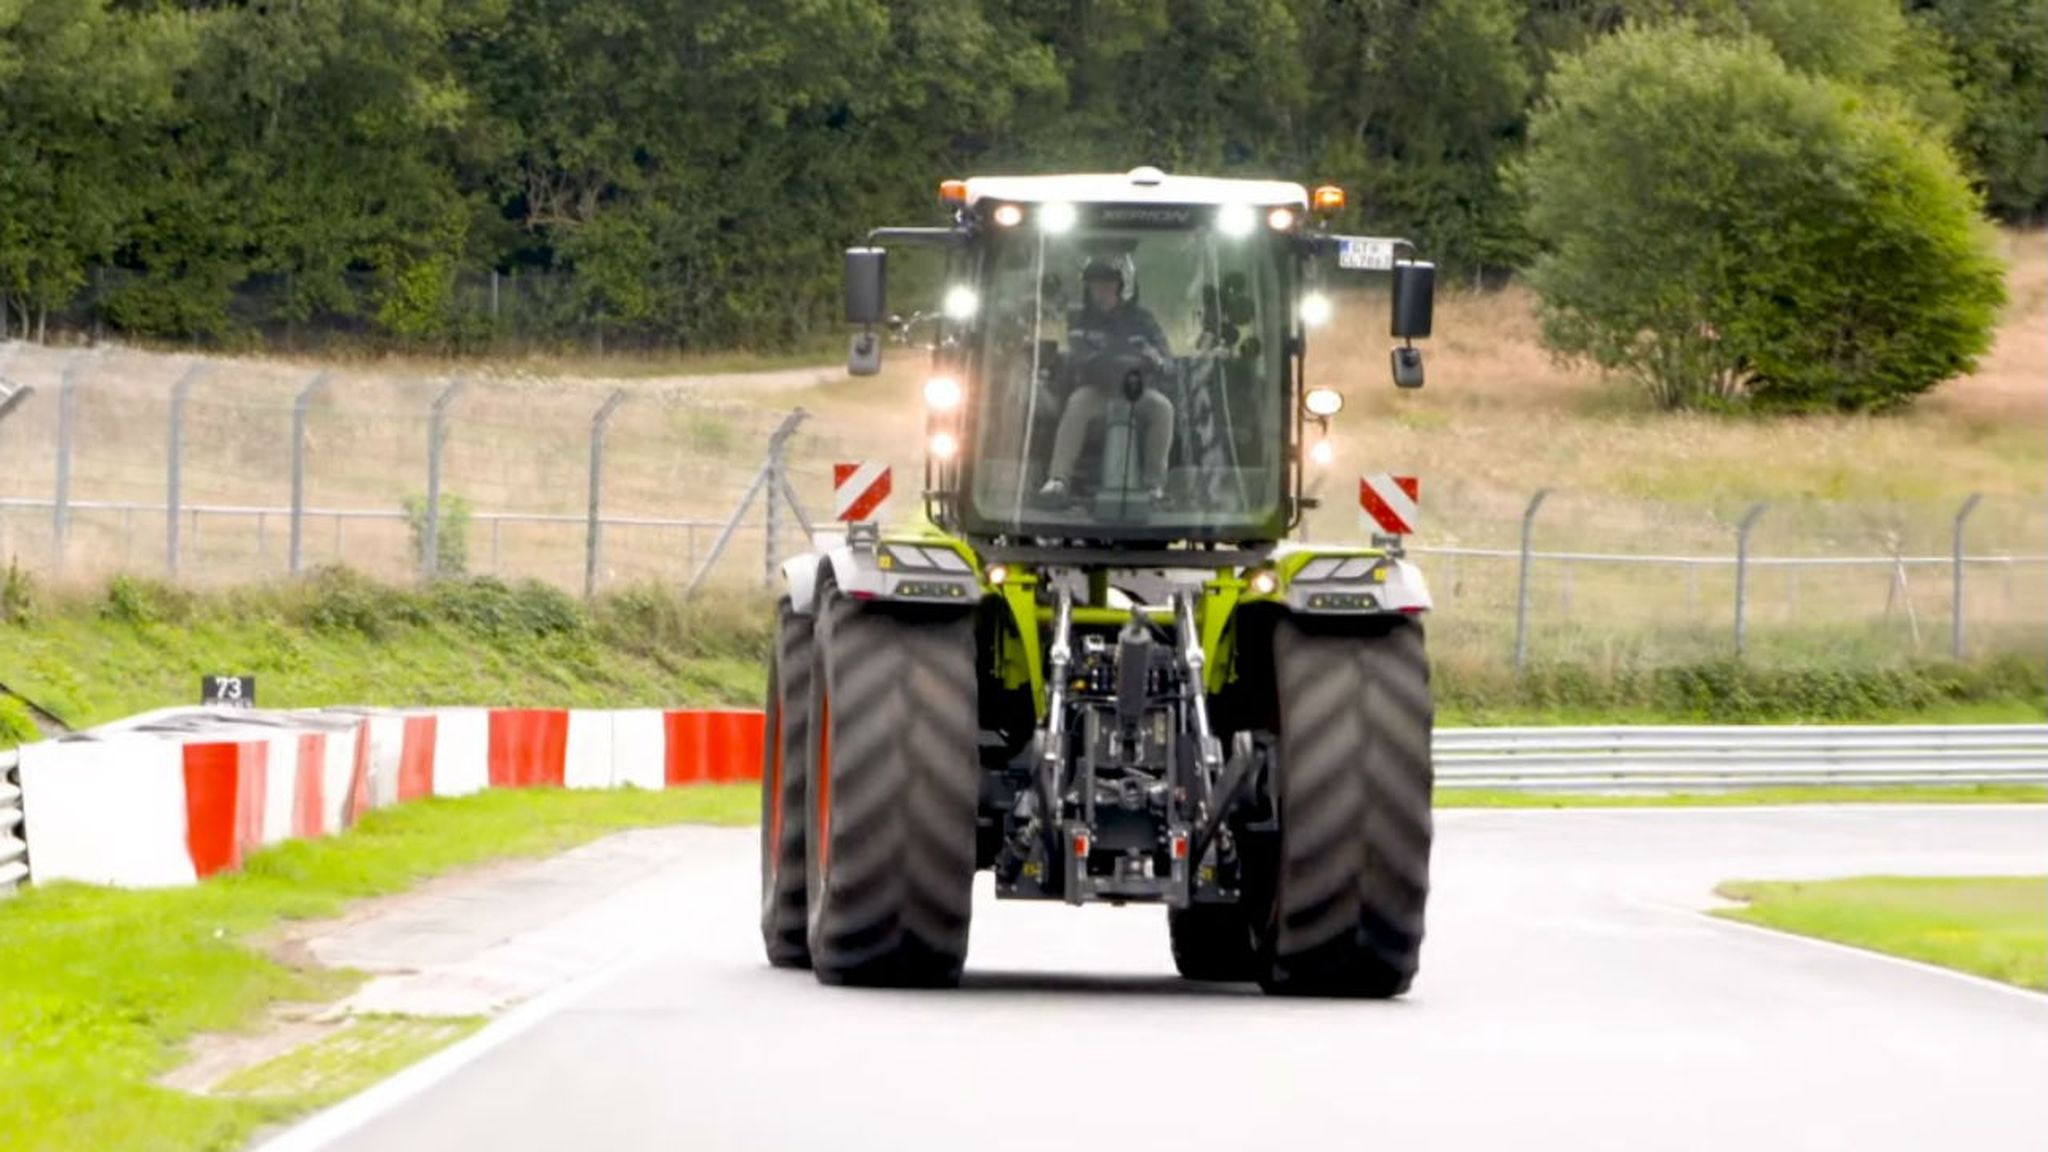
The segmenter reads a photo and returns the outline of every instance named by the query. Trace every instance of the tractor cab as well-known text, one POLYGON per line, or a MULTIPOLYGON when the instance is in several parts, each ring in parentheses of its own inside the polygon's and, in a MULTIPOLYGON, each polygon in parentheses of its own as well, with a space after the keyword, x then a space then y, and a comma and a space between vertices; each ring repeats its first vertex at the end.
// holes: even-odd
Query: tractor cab
MULTIPOLYGON (((1125 175, 995 177, 946 182, 941 195, 955 217, 950 227, 881 229, 848 255, 848 315, 859 326, 849 367, 857 376, 879 371, 881 343, 873 327, 884 319, 884 240, 935 245, 945 250, 945 280, 926 398, 928 412, 927 513, 935 523, 978 542, 1108 546, 1135 543, 1257 546, 1282 539, 1300 518, 1305 480, 1342 395, 1302 382, 1308 338, 1333 310, 1320 285, 1325 263, 1394 273, 1394 336, 1428 336, 1433 267, 1397 256, 1402 240, 1330 235, 1326 217, 1343 205, 1340 190, 1275 181, 1177 177, 1142 168, 1125 175)), ((1406 388, 1422 383, 1419 351, 1396 349, 1395 381, 1406 388)))

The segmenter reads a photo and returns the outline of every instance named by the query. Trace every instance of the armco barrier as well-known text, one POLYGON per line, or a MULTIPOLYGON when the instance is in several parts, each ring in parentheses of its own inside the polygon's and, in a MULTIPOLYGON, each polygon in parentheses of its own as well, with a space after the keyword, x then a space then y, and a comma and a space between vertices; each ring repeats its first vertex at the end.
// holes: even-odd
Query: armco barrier
MULTIPOLYGON (((19 749, 19 808, 34 836, 24 875, 37 884, 68 880, 127 887, 177 886, 239 867, 248 852, 288 839, 320 837, 352 826, 366 811, 427 796, 460 796, 496 788, 659 788, 759 778, 763 717, 757 710, 702 711, 445 708, 426 710, 336 709, 288 712, 177 709, 160 711, 19 749)), ((7 791, 0 791, 0 821, 5 819, 7 791)))

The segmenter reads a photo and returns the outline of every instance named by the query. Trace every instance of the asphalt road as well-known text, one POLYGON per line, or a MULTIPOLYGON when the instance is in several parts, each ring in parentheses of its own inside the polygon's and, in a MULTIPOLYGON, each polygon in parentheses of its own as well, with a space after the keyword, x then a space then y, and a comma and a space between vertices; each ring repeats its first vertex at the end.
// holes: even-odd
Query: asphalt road
POLYGON ((1775 810, 1442 812, 1429 937, 1415 992, 1389 1003, 1280 1001, 1241 989, 1186 984, 1173 975, 1161 911, 997 903, 982 889, 965 987, 937 994, 830 989, 760 959, 753 832, 695 832, 687 857, 660 874, 667 919, 649 918, 645 952, 597 978, 532 1003, 435 1061, 284 1136, 277 1150, 576 1150, 1205 1148, 1670 1149, 2048 1149, 2048 998, 1703 917, 1720 879, 2048 870, 2048 809, 1806 809, 1775 810))

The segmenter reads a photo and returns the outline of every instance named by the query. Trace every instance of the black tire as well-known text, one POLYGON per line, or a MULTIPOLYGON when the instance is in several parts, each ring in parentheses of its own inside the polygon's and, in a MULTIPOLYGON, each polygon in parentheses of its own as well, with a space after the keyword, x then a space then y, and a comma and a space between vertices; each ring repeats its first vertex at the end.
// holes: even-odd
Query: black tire
POLYGON ((1169 910, 1168 919, 1172 955, 1179 975, 1191 980, 1221 982, 1249 982, 1259 978, 1259 960, 1250 923, 1242 904, 1204 904, 1169 910))
POLYGON ((1363 625, 1281 618, 1273 625, 1272 660, 1279 755, 1273 785, 1279 818, 1261 934, 1261 985, 1268 993, 1383 998, 1407 993, 1420 965, 1433 833, 1431 742, 1434 714, 1422 626, 1413 619, 1378 620, 1363 625))
POLYGON ((762 887, 761 928, 768 960, 775 967, 799 968, 808 966, 805 831, 807 826, 805 801, 812 692, 813 659, 811 619, 794 613, 786 599, 779 603, 777 637, 770 656, 766 702, 762 781, 762 887))
POLYGON ((957 613, 940 616, 881 603, 852 601, 827 588, 817 618, 811 765, 809 857, 809 948, 814 974, 823 983, 907 987, 943 987, 958 984, 967 954, 976 855, 979 776, 973 618, 957 613))

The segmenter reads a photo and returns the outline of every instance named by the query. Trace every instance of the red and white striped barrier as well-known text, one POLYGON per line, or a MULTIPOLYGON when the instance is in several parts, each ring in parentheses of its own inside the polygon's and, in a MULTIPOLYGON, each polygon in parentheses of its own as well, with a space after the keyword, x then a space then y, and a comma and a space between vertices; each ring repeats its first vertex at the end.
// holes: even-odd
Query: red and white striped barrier
POLYGON ((325 836, 349 828, 370 810, 429 796, 456 797, 499 788, 661 788, 759 779, 764 717, 752 710, 597 710, 449 708, 426 711, 334 711, 299 713, 170 713, 76 737, 22 746, 20 775, 31 884, 67 880, 126 887, 177 886, 238 868, 249 852, 284 840, 325 836))

